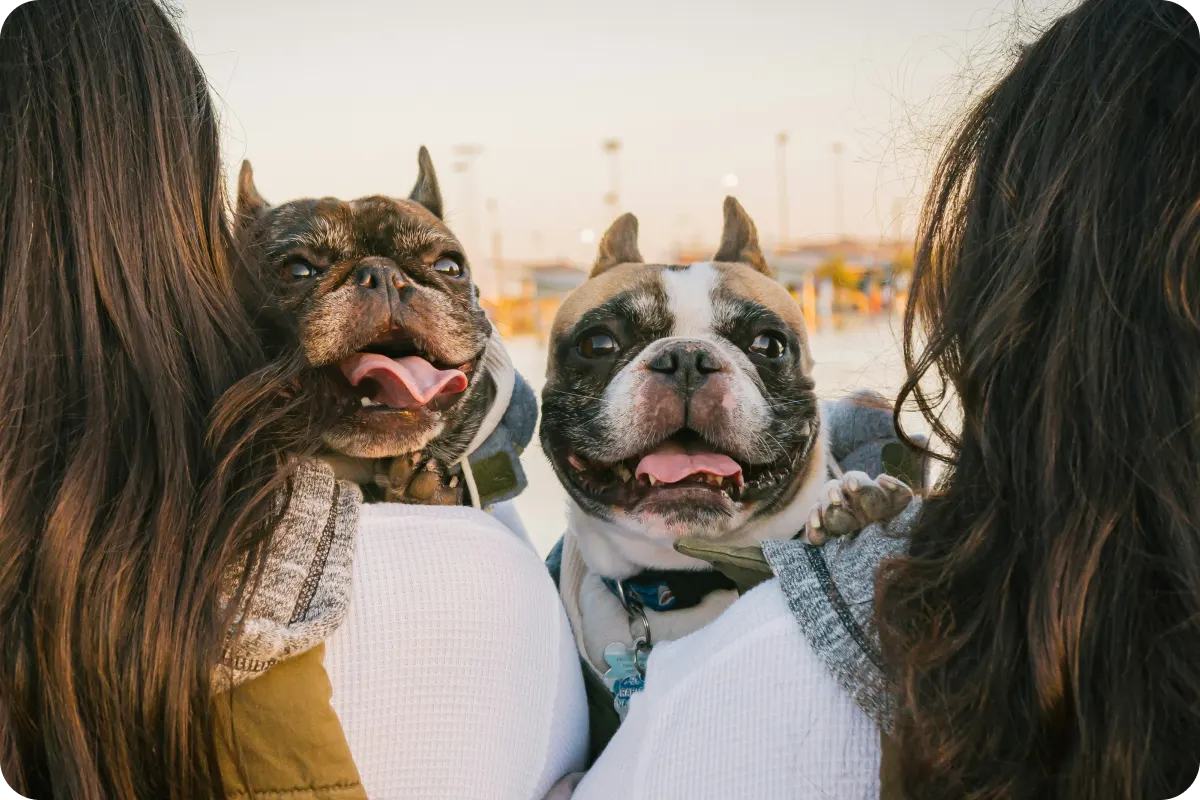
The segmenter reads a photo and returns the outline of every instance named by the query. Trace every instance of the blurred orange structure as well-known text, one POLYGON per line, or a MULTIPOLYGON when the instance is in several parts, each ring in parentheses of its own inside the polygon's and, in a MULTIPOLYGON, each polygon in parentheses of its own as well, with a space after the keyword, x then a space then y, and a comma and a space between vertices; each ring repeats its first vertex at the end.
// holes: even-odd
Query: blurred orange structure
POLYGON ((549 262, 520 265, 517 286, 507 285, 508 289, 517 293, 482 299, 482 304, 499 333, 505 337, 534 336, 542 340, 548 338, 555 314, 567 294, 586 279, 587 271, 569 263, 549 262))
POLYGON ((482 304, 489 317, 502 337, 527 336, 531 335, 543 339, 548 337, 554 317, 562 301, 562 297, 546 297, 521 296, 484 299, 482 304))
MULTIPOLYGON (((768 260, 773 274, 788 290, 800 305, 807 327, 815 330, 827 317, 836 323, 840 315, 871 315, 902 312, 907 299, 908 273, 911 268, 911 252, 898 243, 885 243, 875 246, 844 240, 830 244, 797 246, 776 253, 768 260)), ((482 304, 499 333, 506 337, 532 336, 544 342, 548 338, 556 312, 567 294, 587 278, 587 269, 566 262, 511 264, 514 279, 503 285, 507 294, 483 299, 482 304)), ((697 248, 676 252, 673 263, 686 264, 711 259, 711 248, 697 248)))

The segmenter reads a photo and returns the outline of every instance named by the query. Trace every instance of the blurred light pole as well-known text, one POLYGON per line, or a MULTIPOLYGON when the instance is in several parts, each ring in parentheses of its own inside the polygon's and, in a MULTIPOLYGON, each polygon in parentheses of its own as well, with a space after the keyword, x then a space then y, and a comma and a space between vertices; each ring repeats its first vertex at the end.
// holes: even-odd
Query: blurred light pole
POLYGON ((453 147, 453 152, 459 160, 454 164, 454 170, 462 176, 464 224, 467 240, 465 244, 469 249, 482 248, 483 243, 480 235, 475 163, 478 158, 483 152, 483 146, 476 144, 460 144, 453 147))
POLYGON ((837 141, 832 147, 834 158, 834 179, 835 231, 839 241, 844 238, 843 180, 842 165, 843 144, 837 141))
POLYGON ((619 139, 612 138, 603 141, 602 148, 609 158, 610 170, 610 187, 604 198, 607 207, 610 213, 610 219, 614 219, 620 214, 620 204, 619 155, 622 145, 619 139))
POLYGON ((789 216, 786 166, 786 152, 789 139, 787 132, 782 131, 777 134, 776 140, 777 146, 778 219, 779 221, 777 250, 781 251, 785 249, 789 236, 789 216))
POLYGON ((502 236, 498 220, 498 203, 496 199, 490 197, 485 203, 491 231, 491 263, 496 297, 504 296, 507 290, 505 283, 505 274, 501 254, 502 236))

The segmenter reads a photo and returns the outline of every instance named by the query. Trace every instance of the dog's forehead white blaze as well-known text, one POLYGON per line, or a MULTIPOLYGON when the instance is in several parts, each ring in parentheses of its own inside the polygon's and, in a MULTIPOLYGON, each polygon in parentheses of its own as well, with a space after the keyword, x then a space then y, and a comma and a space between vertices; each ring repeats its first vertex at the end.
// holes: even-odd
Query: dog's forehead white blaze
POLYGON ((712 337, 714 326, 714 315, 713 296, 719 278, 718 273, 711 262, 696 262, 684 267, 670 267, 662 271, 661 278, 667 298, 668 309, 673 319, 672 334, 678 337, 712 337))

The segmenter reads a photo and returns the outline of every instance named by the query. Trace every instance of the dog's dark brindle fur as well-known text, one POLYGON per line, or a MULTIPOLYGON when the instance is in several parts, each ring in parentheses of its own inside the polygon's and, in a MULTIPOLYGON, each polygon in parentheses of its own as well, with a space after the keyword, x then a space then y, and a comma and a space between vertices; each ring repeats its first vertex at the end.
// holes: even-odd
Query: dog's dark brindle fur
POLYGON ((249 162, 244 162, 239 180, 237 238, 258 282, 254 291, 262 303, 262 318, 276 348, 297 347, 314 370, 298 391, 317 392, 331 406, 323 439, 348 477, 377 476, 381 485, 392 487, 385 499, 415 502, 453 502, 461 497, 461 488, 446 486, 444 467, 461 456, 478 430, 494 389, 479 365, 491 333, 463 247, 442 219, 442 198, 427 150, 420 148, 418 180, 408 200, 375 195, 347 202, 335 198, 301 199, 275 206, 266 203, 255 187, 249 162), (468 377, 468 389, 452 398, 439 398, 424 407, 408 409, 365 408, 338 364, 358 352, 375 352, 390 356, 419 355, 440 369, 460 368, 468 377))

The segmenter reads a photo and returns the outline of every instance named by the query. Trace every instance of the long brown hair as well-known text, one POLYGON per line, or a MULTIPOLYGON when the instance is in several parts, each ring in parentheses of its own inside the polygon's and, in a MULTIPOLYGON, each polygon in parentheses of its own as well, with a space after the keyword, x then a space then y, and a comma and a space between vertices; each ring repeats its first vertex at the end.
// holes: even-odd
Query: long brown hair
POLYGON ((283 428, 273 398, 286 370, 268 362, 233 288, 236 260, 231 249, 214 111, 205 78, 168 14, 151 0, 38 0, 15 9, 0 33, 0 643, 0 765, 13 788, 33 798, 195 798, 221 795, 210 720, 210 672, 221 656, 234 609, 219 606, 219 581, 224 569, 248 554, 248 577, 269 535, 270 492, 281 483, 280 453, 300 447, 283 428))
POLYGON ((924 214, 905 333, 905 356, 910 377, 897 407, 913 398, 952 449, 948 471, 913 531, 909 554, 881 571, 877 610, 881 636, 902 696, 895 734, 904 788, 912 798, 1167 798, 1184 791, 1200 769, 1200 36, 1188 12, 1164 0, 1088 0, 1047 29, 971 113, 941 163, 924 214), (963 411, 960 434, 938 422, 939 394, 949 388, 963 411), (922 392, 917 382, 933 369, 941 389, 922 392))

